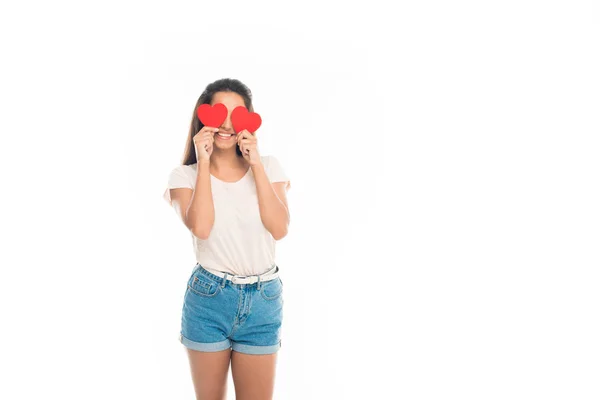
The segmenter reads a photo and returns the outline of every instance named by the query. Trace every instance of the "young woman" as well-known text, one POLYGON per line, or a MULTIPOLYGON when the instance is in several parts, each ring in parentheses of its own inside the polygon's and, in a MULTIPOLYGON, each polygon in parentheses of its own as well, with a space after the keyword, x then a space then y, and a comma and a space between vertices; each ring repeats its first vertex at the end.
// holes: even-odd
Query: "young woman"
POLYGON ((283 313, 282 283, 275 260, 275 242, 286 236, 290 219, 286 195, 290 183, 277 158, 258 154, 257 135, 244 130, 234 133, 230 113, 241 104, 253 113, 251 91, 236 79, 221 79, 208 85, 195 105, 183 163, 172 170, 164 197, 172 206, 191 233, 197 262, 188 281, 183 304, 180 341, 187 349, 196 397, 205 400, 222 400, 226 398, 228 369, 230 362, 237 400, 270 400, 273 394, 277 351, 281 345, 281 329, 283 313), (224 103, 228 111, 227 119, 218 127, 203 126, 195 111, 202 104, 224 103))

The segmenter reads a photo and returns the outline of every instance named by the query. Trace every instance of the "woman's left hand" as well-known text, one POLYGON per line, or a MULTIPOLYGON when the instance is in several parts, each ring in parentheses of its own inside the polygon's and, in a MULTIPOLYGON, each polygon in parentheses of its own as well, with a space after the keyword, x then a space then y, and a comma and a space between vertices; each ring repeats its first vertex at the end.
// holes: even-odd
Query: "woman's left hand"
POLYGON ((244 129, 238 133, 237 138, 237 142, 240 147, 240 149, 245 160, 252 166, 259 164, 261 161, 259 152, 257 146, 257 140, 255 134, 250 133, 248 130, 244 129))

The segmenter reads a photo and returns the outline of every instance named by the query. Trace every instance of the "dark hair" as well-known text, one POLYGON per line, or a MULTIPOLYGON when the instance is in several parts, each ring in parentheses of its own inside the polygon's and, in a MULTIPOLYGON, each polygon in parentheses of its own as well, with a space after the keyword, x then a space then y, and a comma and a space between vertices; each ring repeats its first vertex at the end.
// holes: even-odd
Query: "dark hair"
MULTIPOLYGON (((202 104, 210 104, 215 93, 220 92, 233 92, 239 94, 243 99, 246 107, 250 112, 254 112, 252 101, 252 95, 250 89, 244 84, 237 79, 227 78, 223 78, 209 84, 201 94, 194 107, 193 113, 188 136, 182 161, 182 165, 190 165, 197 162, 193 138, 204 126, 197 116, 196 109, 202 104)), ((236 154, 241 157, 242 155, 240 148, 236 144, 236 154)))

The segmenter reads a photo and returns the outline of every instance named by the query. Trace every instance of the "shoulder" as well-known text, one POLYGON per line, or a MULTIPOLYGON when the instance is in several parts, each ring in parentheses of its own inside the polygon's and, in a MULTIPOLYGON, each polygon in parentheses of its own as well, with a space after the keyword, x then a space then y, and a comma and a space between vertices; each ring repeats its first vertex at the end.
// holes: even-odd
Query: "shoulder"
POLYGON ((168 177, 167 186, 165 191, 163 195, 164 199, 171 203, 170 193, 170 189, 184 188, 188 188, 193 189, 195 186, 195 169, 194 165, 184 165, 180 164, 173 168, 171 170, 168 177))
POLYGON ((271 167, 275 166, 279 164, 279 161, 277 157, 273 155, 261 155, 261 161, 265 167, 271 167))
POLYGON ((177 166, 179 167, 186 172, 195 172, 197 169, 197 163, 193 163, 195 164, 185 165, 181 165, 177 166))
POLYGON ((178 165, 171 170, 171 174, 181 174, 189 176, 195 174, 197 170, 196 171, 196 166, 197 164, 193 163, 195 164, 187 165, 181 165, 183 164, 178 165))
POLYGON ((184 165, 180 164, 171 169, 169 174, 168 181, 171 188, 180 187, 188 187, 192 186, 195 181, 196 171, 196 164, 188 165, 184 165))
POLYGON ((269 173, 278 167, 279 163, 276 157, 272 155, 261 155, 261 161, 267 173, 269 173))
POLYGON ((264 163, 266 163, 270 161, 271 157, 274 157, 271 155, 261 155, 261 161, 264 163))
POLYGON ((289 179, 286 172, 284 168, 276 156, 272 155, 261 156, 261 160, 263 164, 266 173, 269 178, 270 182, 287 182, 286 188, 290 186, 289 179))

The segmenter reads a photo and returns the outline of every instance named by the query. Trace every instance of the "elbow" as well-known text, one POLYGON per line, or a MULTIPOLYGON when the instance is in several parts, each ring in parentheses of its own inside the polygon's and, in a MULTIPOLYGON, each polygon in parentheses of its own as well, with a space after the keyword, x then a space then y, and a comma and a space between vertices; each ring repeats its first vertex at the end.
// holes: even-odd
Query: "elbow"
POLYGON ((191 231, 193 235, 197 238, 201 240, 207 240, 209 236, 209 232, 197 230, 192 229, 191 231))
POLYGON ((189 218, 188 219, 186 215, 186 225, 193 235, 197 238, 203 240, 207 240, 211 232, 214 220, 206 219, 202 219, 202 221, 197 221, 193 218, 189 218))
POLYGON ((287 234, 288 232, 287 225, 284 229, 277 232, 275 232, 272 234, 273 238, 277 241, 283 239, 287 234))
POLYGON ((195 237, 202 240, 207 240, 210 234, 211 229, 209 228, 200 227, 198 228, 193 227, 189 229, 195 237))

